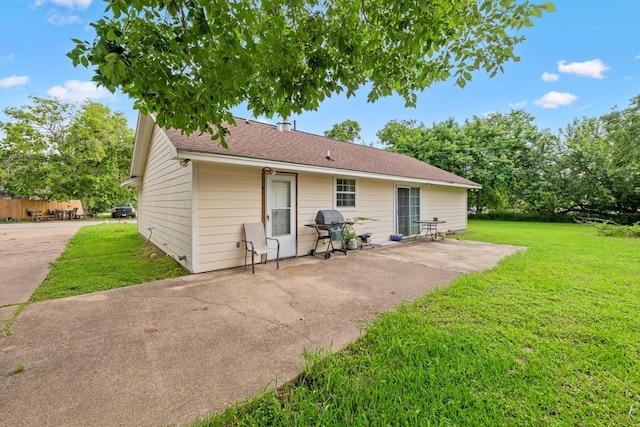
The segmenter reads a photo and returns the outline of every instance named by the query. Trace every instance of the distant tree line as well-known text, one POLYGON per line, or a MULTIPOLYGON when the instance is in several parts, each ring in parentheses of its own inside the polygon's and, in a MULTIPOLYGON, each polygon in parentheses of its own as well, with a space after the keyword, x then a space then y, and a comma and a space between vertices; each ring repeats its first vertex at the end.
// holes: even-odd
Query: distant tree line
POLYGON ((376 135, 387 150, 405 154, 481 184, 483 189, 471 191, 469 195, 469 208, 472 213, 503 211, 533 214, 550 218, 573 213, 578 216, 615 218, 616 222, 629 224, 640 221, 640 96, 632 99, 628 107, 599 117, 576 119, 557 135, 534 126, 534 117, 523 110, 513 110, 507 114, 497 113, 465 120, 462 124, 450 119, 429 126, 410 120, 394 120, 386 124, 376 135))
POLYGON ((112 204, 135 201, 135 191, 121 186, 121 182, 127 178, 131 160, 134 135, 122 113, 114 112, 101 103, 87 101, 79 106, 55 100, 31 96, 31 104, 18 107, 10 107, 3 110, 7 120, 0 123, 0 189, 6 193, 23 197, 33 197, 46 200, 80 200, 86 213, 105 211, 112 204))

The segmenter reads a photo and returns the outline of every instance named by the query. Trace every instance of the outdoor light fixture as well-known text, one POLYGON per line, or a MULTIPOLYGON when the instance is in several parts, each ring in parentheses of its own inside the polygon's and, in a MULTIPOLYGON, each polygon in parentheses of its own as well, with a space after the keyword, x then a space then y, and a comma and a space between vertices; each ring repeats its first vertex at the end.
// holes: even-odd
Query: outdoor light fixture
POLYGON ((263 170, 264 173, 267 174, 276 175, 276 171, 272 169, 269 167, 264 167, 263 170))
POLYGON ((179 166, 185 167, 190 163, 190 159, 182 159, 184 160, 180 160, 179 164, 181 165, 179 166))

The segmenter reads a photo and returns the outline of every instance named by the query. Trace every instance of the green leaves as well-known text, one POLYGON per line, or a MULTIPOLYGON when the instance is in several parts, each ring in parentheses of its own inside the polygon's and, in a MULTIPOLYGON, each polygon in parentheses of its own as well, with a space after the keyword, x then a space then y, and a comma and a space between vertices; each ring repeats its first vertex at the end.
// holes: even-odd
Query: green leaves
POLYGON ((550 13, 554 12, 555 11, 555 7, 554 3, 550 2, 546 2, 540 5, 540 6, 545 12, 550 13))
POLYGON ((16 108, 7 108, 4 113, 8 118, 7 123, 0 123, 0 134, 5 133, 0 143, 0 186, 7 191, 23 196, 37 196, 44 199, 56 199, 61 200, 80 199, 88 206, 133 200, 134 195, 119 184, 128 177, 133 141, 133 131, 127 127, 126 118, 120 113, 114 113, 107 107, 99 103, 88 102, 79 107, 53 100, 31 97, 32 104, 16 108))
POLYGON ((463 88, 470 79, 472 71, 482 69, 491 74, 499 72, 503 63, 514 59, 512 47, 523 40, 511 34, 552 6, 510 1, 485 1, 481 5, 463 0, 432 1, 427 8, 419 1, 400 2, 389 0, 374 3, 336 0, 321 3, 316 0, 293 2, 278 0, 265 1, 143 0, 109 0, 107 8, 111 15, 92 24, 96 31, 96 38, 91 44, 74 39, 76 47, 68 54, 75 66, 95 67, 95 81, 112 91, 119 89, 134 99, 141 110, 157 113, 159 122, 190 132, 203 131, 215 134, 224 142, 224 126, 232 108, 244 103, 257 115, 286 117, 307 110, 315 110, 324 99, 345 89, 350 96, 364 85, 370 83, 368 98, 371 102, 394 93, 401 95, 408 106, 414 105, 417 93, 434 83, 446 80, 454 70, 461 70, 455 82, 463 88))
POLYGON ((610 113, 599 118, 583 118, 567 126, 558 137, 545 130, 539 130, 533 123, 534 118, 523 110, 514 110, 507 114, 494 113, 486 117, 475 117, 460 125, 451 119, 433 125, 430 129, 413 121, 390 121, 376 136, 393 151, 402 153, 482 184, 482 190, 469 193, 469 200, 480 213, 484 208, 536 212, 541 214, 577 212, 583 215, 615 216, 617 222, 629 224, 640 220, 640 96, 633 98, 628 108, 610 113))
POLYGON ((350 119, 348 119, 338 124, 335 124, 330 130, 323 132, 326 137, 335 139, 346 142, 354 142, 357 140, 361 139, 360 134, 361 128, 358 122, 350 119))

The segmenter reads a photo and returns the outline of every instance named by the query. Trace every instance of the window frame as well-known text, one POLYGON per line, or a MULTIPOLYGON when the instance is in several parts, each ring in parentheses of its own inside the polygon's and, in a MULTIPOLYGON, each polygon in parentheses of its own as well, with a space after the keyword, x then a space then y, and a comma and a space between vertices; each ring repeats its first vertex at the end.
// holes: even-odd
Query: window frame
POLYGON ((420 233, 419 224, 412 222, 421 219, 423 206, 423 201, 422 186, 409 185, 405 184, 396 184, 394 198, 395 198, 394 227, 396 233, 400 233, 404 230, 400 230, 399 205, 398 195, 399 189, 404 189, 408 190, 408 199, 409 205, 407 206, 408 212, 407 219, 409 222, 407 225, 411 234, 407 236, 414 236, 420 233), (412 198, 417 198, 418 205, 416 207, 412 202, 412 198), (412 214, 412 208, 417 208, 417 216, 412 214), (413 190, 417 190, 417 195, 412 194, 413 190))
POLYGON ((333 182, 333 204, 335 210, 345 210, 345 211, 358 209, 358 183, 357 179, 348 177, 334 177, 333 182), (349 195, 353 194, 353 206, 338 206, 338 194, 345 194, 349 195), (338 184, 339 180, 345 180, 352 181, 354 190, 352 191, 338 191, 338 184))

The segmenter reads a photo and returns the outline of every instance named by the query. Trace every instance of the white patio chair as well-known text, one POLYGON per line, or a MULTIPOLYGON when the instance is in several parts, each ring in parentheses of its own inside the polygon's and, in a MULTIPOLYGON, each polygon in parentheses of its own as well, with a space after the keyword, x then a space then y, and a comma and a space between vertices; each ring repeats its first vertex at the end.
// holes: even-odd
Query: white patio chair
MULTIPOLYGON (((245 269, 247 265, 247 252, 251 252, 252 273, 255 273, 255 255, 266 255, 270 253, 275 253, 276 255, 277 269, 279 269, 279 251, 280 245, 278 239, 266 237, 264 226, 262 223, 244 223, 243 227, 245 239, 243 241, 245 244, 245 269), (268 244, 268 240, 274 240, 277 244, 277 248, 269 247, 268 244)), ((265 257, 265 264, 267 263, 268 257, 265 257)))

